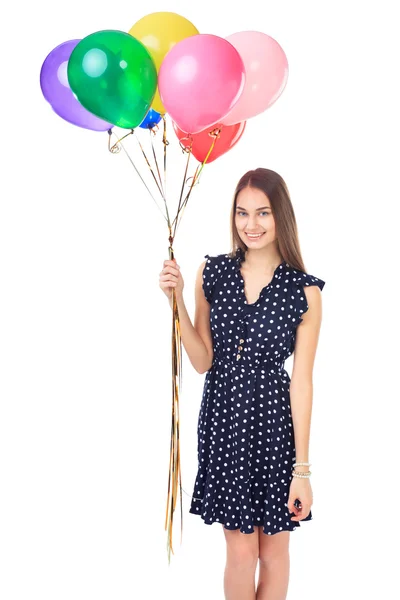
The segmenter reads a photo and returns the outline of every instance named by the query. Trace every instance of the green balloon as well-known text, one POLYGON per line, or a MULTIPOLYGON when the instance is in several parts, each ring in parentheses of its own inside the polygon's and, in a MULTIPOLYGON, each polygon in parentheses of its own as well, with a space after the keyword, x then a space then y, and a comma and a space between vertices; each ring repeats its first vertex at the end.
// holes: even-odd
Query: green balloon
POLYGON ((128 33, 115 30, 104 30, 89 35, 81 40, 76 46, 72 52, 68 62, 67 74, 70 87, 80 103, 92 113, 106 121, 123 128, 134 128, 142 122, 152 103, 157 87, 157 69, 150 54, 142 43, 128 33))

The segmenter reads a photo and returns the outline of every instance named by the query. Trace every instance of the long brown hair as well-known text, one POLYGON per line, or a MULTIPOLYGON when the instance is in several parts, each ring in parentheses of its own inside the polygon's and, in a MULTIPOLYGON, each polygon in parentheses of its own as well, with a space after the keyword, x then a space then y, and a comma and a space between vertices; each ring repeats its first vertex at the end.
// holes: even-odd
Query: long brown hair
POLYGON ((237 199, 239 192, 247 187, 255 188, 261 190, 268 198, 270 202, 273 216, 274 216, 278 250, 284 260, 291 266, 305 272, 305 266, 301 254, 296 220, 288 189, 282 177, 277 173, 272 170, 261 168, 249 171, 243 175, 236 186, 231 213, 231 239, 232 249, 230 255, 234 259, 239 248, 244 252, 248 249, 239 236, 235 223, 235 219, 237 199))

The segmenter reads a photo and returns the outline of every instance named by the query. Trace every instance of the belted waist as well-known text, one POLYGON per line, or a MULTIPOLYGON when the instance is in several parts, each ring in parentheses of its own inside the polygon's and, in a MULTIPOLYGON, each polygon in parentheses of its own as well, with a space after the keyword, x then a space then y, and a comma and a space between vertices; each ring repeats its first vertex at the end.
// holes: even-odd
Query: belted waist
POLYGON ((279 372, 283 371, 285 362, 280 359, 274 359, 270 357, 254 357, 248 358, 244 353, 239 360, 236 359, 237 355, 229 356, 225 354, 218 354, 213 356, 213 361, 212 365, 216 364, 221 365, 227 365, 231 368, 244 369, 252 369, 263 368, 271 372, 279 372))

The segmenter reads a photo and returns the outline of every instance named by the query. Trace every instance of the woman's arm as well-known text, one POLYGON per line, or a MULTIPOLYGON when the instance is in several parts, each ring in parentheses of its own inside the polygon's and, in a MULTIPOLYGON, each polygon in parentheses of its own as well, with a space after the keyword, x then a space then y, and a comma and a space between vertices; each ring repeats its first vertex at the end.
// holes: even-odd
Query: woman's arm
MULTIPOLYGON (((202 374, 211 368, 213 357, 213 347, 210 326, 210 305, 206 299, 202 288, 203 272, 206 262, 205 260, 200 266, 197 272, 195 287, 195 310, 194 327, 189 316, 182 296, 178 301, 178 307, 182 342, 186 352, 192 365, 198 373, 202 374)), ((170 305, 172 309, 172 299, 170 305)))
MULTIPOLYGON (((297 327, 294 355, 293 369, 290 386, 290 400, 294 431, 296 454, 296 462, 309 462, 309 445, 313 394, 313 383, 312 376, 322 317, 322 307, 321 290, 316 286, 305 286, 304 290, 309 308, 302 316, 303 320, 297 327)), ((303 467, 296 467, 296 471, 308 471, 308 466, 303 467)))

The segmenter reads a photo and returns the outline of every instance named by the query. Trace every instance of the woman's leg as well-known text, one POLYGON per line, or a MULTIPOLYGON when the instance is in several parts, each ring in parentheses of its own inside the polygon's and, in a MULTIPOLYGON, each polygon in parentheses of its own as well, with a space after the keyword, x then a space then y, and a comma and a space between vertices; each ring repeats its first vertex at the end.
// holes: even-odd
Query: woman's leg
POLYGON ((284 531, 271 535, 265 534, 260 526, 259 537, 259 577, 256 598, 256 600, 286 600, 289 581, 289 569, 290 565, 289 552, 289 547, 290 531, 284 531))
POLYGON ((242 534, 239 529, 235 530, 228 530, 223 527, 227 545, 227 559, 224 576, 224 591, 226 600, 256 600, 255 589, 255 576, 259 554, 259 538, 258 527, 255 527, 255 532, 251 534, 242 534))

